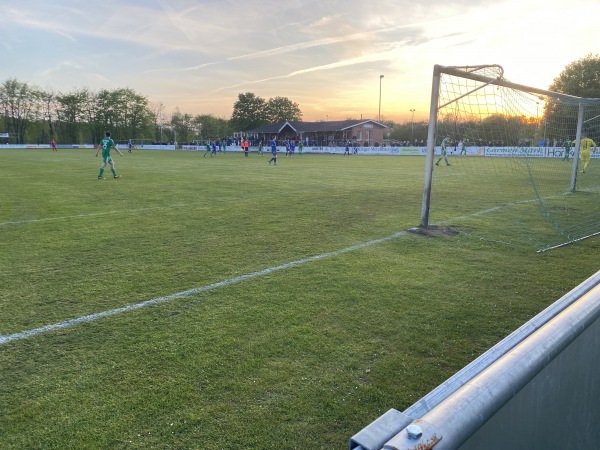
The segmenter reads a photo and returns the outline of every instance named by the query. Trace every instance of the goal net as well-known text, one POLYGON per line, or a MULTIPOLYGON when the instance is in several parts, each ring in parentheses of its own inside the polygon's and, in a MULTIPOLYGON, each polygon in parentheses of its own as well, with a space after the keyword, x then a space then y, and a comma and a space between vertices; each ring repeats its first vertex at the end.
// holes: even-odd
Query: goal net
POLYGON ((500 65, 452 67, 435 66, 433 82, 421 226, 452 225, 465 235, 543 251, 600 234, 600 150, 589 158, 579 146, 586 136, 598 143, 600 139, 600 99, 585 99, 512 83, 505 78, 500 65))

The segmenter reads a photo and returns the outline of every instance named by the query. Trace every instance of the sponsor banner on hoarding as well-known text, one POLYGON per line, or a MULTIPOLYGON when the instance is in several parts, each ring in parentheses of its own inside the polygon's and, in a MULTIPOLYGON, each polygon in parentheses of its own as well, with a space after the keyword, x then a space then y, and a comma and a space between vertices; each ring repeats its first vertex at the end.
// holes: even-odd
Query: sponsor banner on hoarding
POLYGON ((546 156, 545 148, 541 147, 485 147, 485 156, 506 157, 542 157, 546 156))
POLYGON ((140 145, 136 146, 136 149, 149 150, 175 150, 175 145, 162 145, 142 144, 144 145, 140 145))
MULTIPOLYGON (((468 146, 464 148, 464 152, 462 156, 466 155, 473 156, 485 156, 485 148, 483 147, 472 146, 468 146)), ((451 147, 447 149, 447 156, 461 156, 461 151, 457 148, 451 147)), ((441 146, 436 146, 434 153, 436 155, 441 155, 441 146)), ((426 155, 426 147, 423 147, 423 151, 422 154, 426 155)))
POLYGON ((399 154, 401 155, 418 156, 422 154, 423 149, 424 149, 426 153, 426 147, 399 147, 399 154))
MULTIPOLYGON (((349 147, 349 153, 355 155, 420 155, 426 153, 426 148, 414 147, 378 147, 374 146, 370 147, 349 147)), ((340 154, 342 155, 346 152, 345 147, 330 147, 304 146, 304 152, 309 153, 332 154, 340 154)))

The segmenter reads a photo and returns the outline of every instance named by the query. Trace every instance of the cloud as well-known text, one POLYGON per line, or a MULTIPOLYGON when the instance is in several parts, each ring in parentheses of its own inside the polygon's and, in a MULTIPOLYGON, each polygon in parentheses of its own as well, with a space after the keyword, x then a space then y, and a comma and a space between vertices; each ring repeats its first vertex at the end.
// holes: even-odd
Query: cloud
POLYGON ((41 71, 40 76, 47 77, 53 74, 62 70, 69 69, 67 70, 74 69, 82 69, 83 67, 79 64, 73 61, 61 61, 56 64, 41 71))
POLYGON ((309 67, 284 74, 240 83, 228 86, 224 86, 213 91, 214 93, 237 88, 254 84, 263 83, 275 80, 295 77, 310 73, 322 71, 332 70, 345 67, 376 62, 386 61, 390 58, 390 54, 394 52, 404 44, 401 43, 386 44, 381 50, 372 52, 352 58, 341 60, 326 64, 309 67))

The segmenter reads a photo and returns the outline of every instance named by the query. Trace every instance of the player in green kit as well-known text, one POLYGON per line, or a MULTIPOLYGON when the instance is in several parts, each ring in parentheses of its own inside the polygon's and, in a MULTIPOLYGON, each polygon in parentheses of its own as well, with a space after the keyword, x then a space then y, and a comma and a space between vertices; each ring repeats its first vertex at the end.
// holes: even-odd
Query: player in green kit
POLYGON ((435 165, 439 165, 440 162, 443 158, 445 161, 447 166, 448 166, 452 165, 448 162, 447 155, 447 140, 449 139, 449 135, 442 140, 441 145, 441 155, 435 165))
POLYGON ((571 146, 572 141, 568 138, 567 137, 564 141, 563 145, 565 149, 565 154, 563 158, 564 161, 569 161, 569 158, 571 146))
POLYGON ((212 158, 210 142, 208 139, 206 142, 205 148, 205 152, 204 156, 205 158, 207 154, 211 156, 212 158))
POLYGON ((123 155, 117 147, 113 140, 112 140, 110 132, 106 132, 105 137, 101 140, 96 153, 96 157, 98 157, 98 154, 102 148, 102 155, 103 163, 102 163, 98 177, 98 179, 104 179, 103 174, 106 166, 108 163, 115 179, 120 177, 116 172, 112 158, 110 155, 111 149, 114 148, 122 157, 123 155))

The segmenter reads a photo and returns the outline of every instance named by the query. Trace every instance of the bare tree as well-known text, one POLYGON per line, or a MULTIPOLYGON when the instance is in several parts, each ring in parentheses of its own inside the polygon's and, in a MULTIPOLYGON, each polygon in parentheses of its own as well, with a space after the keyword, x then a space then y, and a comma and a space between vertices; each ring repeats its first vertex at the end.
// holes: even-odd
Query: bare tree
POLYGON ((26 130, 29 125, 35 120, 38 109, 39 90, 27 83, 20 82, 14 78, 10 78, 0 85, 0 104, 3 111, 5 124, 8 132, 15 135, 17 144, 23 143, 26 130))

